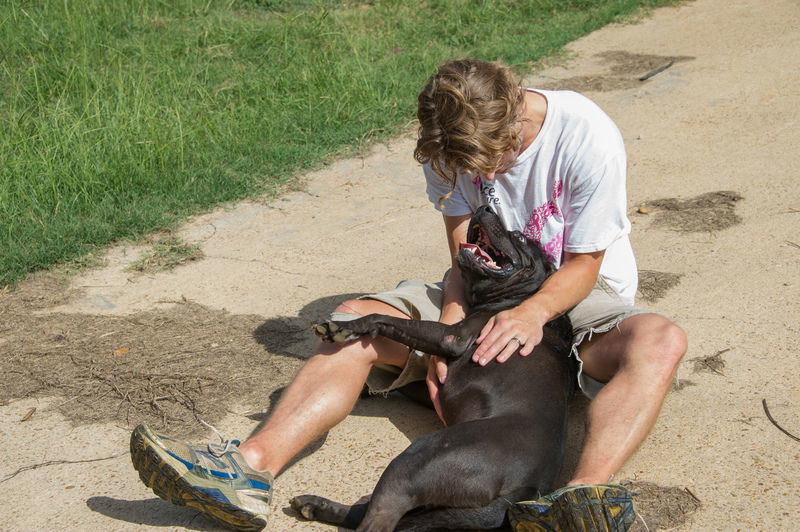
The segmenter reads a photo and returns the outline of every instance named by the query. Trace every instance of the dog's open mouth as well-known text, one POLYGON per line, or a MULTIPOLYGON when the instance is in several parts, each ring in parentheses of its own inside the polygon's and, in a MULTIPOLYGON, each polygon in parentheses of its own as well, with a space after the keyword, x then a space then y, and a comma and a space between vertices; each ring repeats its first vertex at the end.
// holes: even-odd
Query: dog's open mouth
POLYGON ((475 260, 487 268, 493 270, 501 270, 511 262, 503 253, 493 246, 488 236, 481 226, 477 224, 471 227, 469 232, 468 239, 470 242, 461 243, 459 249, 464 250, 471 254, 475 260))

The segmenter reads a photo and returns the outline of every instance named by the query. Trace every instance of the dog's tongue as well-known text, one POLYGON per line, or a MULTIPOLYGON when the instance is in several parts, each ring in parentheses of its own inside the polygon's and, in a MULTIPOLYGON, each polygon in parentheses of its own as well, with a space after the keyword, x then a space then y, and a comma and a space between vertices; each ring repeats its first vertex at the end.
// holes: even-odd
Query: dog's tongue
POLYGON ((494 264, 493 259, 476 244, 466 243, 460 243, 460 249, 466 249, 475 255, 483 259, 486 263, 494 264))

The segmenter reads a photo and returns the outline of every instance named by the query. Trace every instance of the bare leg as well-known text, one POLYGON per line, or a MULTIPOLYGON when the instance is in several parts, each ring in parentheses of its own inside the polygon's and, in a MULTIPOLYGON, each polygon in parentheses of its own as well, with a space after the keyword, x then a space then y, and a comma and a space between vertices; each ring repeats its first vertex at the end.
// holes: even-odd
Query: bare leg
MULTIPOLYGON (((407 347, 382 337, 364 339, 342 346, 321 343, 315 355, 306 362, 285 392, 267 423, 254 435, 240 445, 240 449, 251 467, 277 475, 293 457, 322 434, 344 419, 354 407, 373 364, 381 363, 404 367, 410 351, 407 347)), ((374 300, 353 300, 340 305, 337 311, 358 314, 378 313, 407 318, 402 312, 384 303, 374 300)))
POLYGON ((681 329, 666 319, 656 314, 640 314, 626 319, 615 329, 595 337, 580 349, 581 358, 584 362, 584 371, 597 380, 608 383, 590 404, 587 416, 587 432, 582 453, 570 485, 606 483, 636 450, 650 432, 654 425, 679 363, 686 350, 686 337, 681 329))

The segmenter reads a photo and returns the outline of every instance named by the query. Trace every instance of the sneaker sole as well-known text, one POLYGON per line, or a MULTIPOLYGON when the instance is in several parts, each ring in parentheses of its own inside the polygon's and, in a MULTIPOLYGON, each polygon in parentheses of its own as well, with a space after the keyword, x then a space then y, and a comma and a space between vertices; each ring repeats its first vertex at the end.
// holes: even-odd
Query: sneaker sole
POLYGON ((236 506, 215 499, 195 490, 189 482, 183 478, 188 470, 181 464, 178 469, 170 463, 171 460, 158 451, 158 447, 148 434, 146 428, 140 424, 131 434, 130 447, 132 463, 143 483, 162 499, 176 505, 193 507, 199 510, 210 519, 230 529, 244 531, 256 531, 264 529, 267 523, 265 516, 254 514, 236 506))
POLYGON ((554 504, 556 511, 560 511, 561 515, 565 522, 569 523, 569 530, 592 532, 616 532, 629 530, 630 522, 635 518, 633 503, 630 499, 622 501, 595 497, 579 491, 567 492, 558 500, 554 504))
POLYGON ((603 497, 581 491, 570 491, 561 495, 548 507, 542 504, 527 505, 523 503, 515 505, 508 511, 513 530, 529 532, 623 532, 629 529, 635 518, 635 508, 630 493, 620 488, 612 488, 609 497, 603 497))

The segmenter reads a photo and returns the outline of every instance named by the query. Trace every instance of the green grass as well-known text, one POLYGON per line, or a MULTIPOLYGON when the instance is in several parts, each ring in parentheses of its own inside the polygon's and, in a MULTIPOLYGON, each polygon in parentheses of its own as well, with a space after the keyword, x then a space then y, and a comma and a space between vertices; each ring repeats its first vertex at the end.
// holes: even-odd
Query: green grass
POLYGON ((179 265, 201 259, 204 255, 199 245, 187 243, 175 235, 166 235, 154 240, 150 249, 128 267, 128 271, 143 273, 154 273, 172 270, 179 265))
POLYGON ((259 194, 276 194, 292 184, 299 173, 373 140, 394 135, 413 121, 417 90, 440 62, 456 55, 502 60, 521 69, 578 37, 645 6, 668 4, 673 0, 556 0, 520 1, 458 0, 342 2, 331 0, 123 0, 6 0, 0 18, 0 286, 16 282, 28 272, 77 258, 113 241, 175 226, 183 217, 226 201, 259 194))

